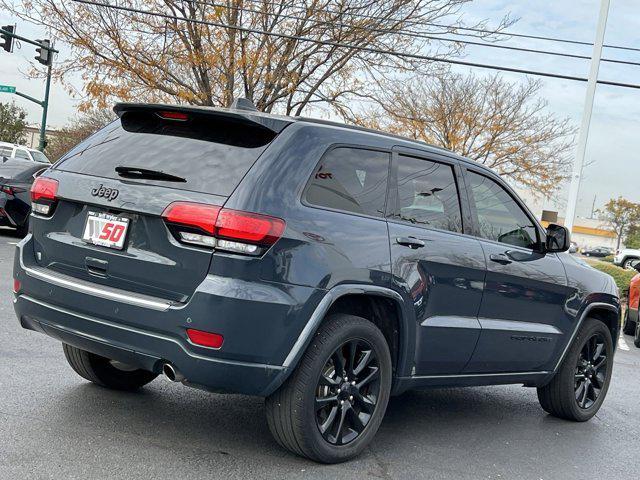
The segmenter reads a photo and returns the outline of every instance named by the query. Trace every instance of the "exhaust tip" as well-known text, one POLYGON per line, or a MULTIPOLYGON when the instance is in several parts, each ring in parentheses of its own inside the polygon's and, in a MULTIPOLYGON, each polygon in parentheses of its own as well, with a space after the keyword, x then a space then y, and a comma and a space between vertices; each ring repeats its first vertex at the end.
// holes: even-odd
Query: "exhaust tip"
POLYGON ((165 363, 162 368, 162 372, 164 376, 168 379, 173 382, 181 382, 184 380, 184 376, 172 365, 169 363, 165 363))

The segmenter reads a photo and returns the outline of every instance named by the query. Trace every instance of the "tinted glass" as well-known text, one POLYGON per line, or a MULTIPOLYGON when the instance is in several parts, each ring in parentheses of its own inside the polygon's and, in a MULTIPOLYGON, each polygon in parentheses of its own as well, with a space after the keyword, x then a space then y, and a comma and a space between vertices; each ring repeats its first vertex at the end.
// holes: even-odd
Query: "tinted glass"
POLYGON ((454 172, 451 166, 417 158, 400 155, 398 159, 398 182, 399 212, 394 216, 404 221, 423 226, 456 232, 462 232, 461 212, 454 172))
POLYGON ((362 149, 346 148, 335 148, 326 154, 315 171, 306 192, 306 201, 311 204, 334 209, 356 213, 382 217, 384 214, 390 154, 362 149))
POLYGON ((476 205, 481 237, 507 244, 528 248, 534 248, 538 243, 537 230, 532 221, 506 191, 494 181, 481 175, 469 171, 472 195, 476 205))
POLYGON ((27 161, 19 159, 11 159, 4 162, 0 162, 0 179, 6 180, 10 180, 14 182, 23 182, 30 183, 33 179, 33 174, 44 168, 41 164, 36 164, 32 161, 27 161))
POLYGON ((20 149, 16 149, 15 156, 17 158, 25 159, 27 160, 31 160, 31 158, 26 150, 20 149))
POLYGON ((174 188, 229 196, 246 173, 275 136, 271 131, 229 118, 222 118, 211 115, 191 115, 188 122, 164 120, 152 113, 131 114, 125 113, 122 118, 115 121, 81 143, 65 155, 57 165, 57 169, 107 178, 121 178, 115 170, 117 166, 136 167, 159 171, 182 178, 184 182, 143 179, 136 179, 137 182, 167 186, 174 188))

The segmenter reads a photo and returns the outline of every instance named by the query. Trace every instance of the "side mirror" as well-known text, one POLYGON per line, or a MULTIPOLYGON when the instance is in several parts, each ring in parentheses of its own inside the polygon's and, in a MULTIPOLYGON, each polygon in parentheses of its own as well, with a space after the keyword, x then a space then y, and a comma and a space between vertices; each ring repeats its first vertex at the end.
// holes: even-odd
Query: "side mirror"
POLYGON ((570 247, 570 233, 566 227, 555 224, 550 224, 547 229, 546 242, 546 251, 551 253, 568 251, 570 247))

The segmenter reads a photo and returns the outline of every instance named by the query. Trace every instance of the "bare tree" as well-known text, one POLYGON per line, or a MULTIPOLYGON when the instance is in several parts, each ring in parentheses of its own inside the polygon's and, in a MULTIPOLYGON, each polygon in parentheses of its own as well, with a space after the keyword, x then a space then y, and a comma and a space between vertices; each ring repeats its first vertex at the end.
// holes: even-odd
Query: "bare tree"
MULTIPOLYGON (((126 11, 62 0, 0 0, 0 4, 19 17, 48 27, 53 37, 71 45, 71 56, 56 64, 56 75, 63 80, 72 72, 80 73, 84 81, 83 107, 94 106, 102 107, 117 100, 161 101, 202 105, 228 105, 236 95, 251 98, 260 110, 276 110, 288 114, 299 114, 310 105, 331 105, 337 101, 367 93, 372 82, 396 72, 428 72, 434 67, 432 63, 385 53, 384 50, 444 57, 457 54, 463 47, 459 44, 444 44, 425 38, 425 34, 455 33, 462 24, 461 7, 470 0, 231 0, 114 0, 109 3, 135 11, 126 11), (444 28, 433 24, 438 22, 450 25, 444 28)), ((505 17, 494 30, 500 30, 513 22, 505 17)), ((485 21, 472 26, 486 27, 485 21)))
POLYGON ((354 109, 353 105, 341 104, 339 108, 346 120, 358 124, 389 131, 446 148, 483 164, 520 184, 543 194, 548 194, 557 189, 568 176, 571 149, 575 132, 568 119, 560 119, 546 111, 546 103, 538 94, 542 83, 530 80, 521 85, 509 83, 497 75, 485 78, 447 73, 426 78, 414 78, 410 81, 386 82, 373 97, 373 106, 369 103, 361 110, 354 109))

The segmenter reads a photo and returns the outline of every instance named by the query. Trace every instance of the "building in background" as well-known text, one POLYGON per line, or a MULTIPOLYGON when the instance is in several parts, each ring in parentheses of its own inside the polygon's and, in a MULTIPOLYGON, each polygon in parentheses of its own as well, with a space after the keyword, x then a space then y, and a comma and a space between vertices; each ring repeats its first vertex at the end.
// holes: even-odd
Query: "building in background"
MULTIPOLYGON (((30 148, 37 149, 39 145, 40 126, 28 126, 24 128, 25 136, 25 141, 24 145, 30 148)), ((48 139, 56 135, 59 131, 51 129, 46 129, 45 134, 48 139)))
MULTIPOLYGON (((571 240, 577 243, 579 247, 607 247, 615 250, 617 243, 617 237, 607 224, 596 218, 590 218, 576 217, 571 234, 571 240)), ((554 203, 547 198, 541 197, 532 193, 530 190, 522 189, 516 187, 515 189, 534 215, 538 218, 545 227, 550 223, 564 224, 564 218, 558 215, 558 211, 562 210, 561 206, 554 203)), ((621 249, 625 245, 621 243, 621 249)))

